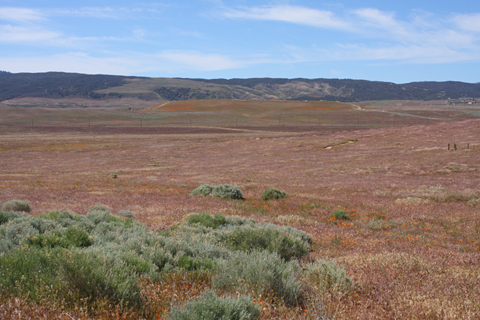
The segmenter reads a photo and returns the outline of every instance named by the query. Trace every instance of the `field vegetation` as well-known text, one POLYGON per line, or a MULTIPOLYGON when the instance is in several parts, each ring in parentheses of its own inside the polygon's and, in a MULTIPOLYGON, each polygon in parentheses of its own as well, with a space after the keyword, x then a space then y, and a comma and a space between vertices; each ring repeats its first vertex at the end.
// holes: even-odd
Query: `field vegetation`
MULTIPOLYGON (((480 318, 480 185, 480 121, 475 119, 460 121, 432 120, 409 125, 382 125, 381 119, 398 106, 391 102, 385 112, 361 111, 352 106, 341 111, 318 110, 340 121, 343 115, 357 112, 376 125, 331 126, 320 130, 313 126, 206 126, 186 125, 152 129, 138 126, 100 126, 79 130, 74 121, 58 130, 51 126, 40 127, 4 125, 0 126, 0 201, 2 205, 0 217, 0 318, 87 319, 188 319, 203 315, 228 314, 234 319, 472 319, 480 318), (215 186, 237 186, 244 200, 210 196, 215 186), (288 195, 277 199, 263 200, 262 193, 273 188, 288 195), (208 192, 193 192, 202 184, 208 192)), ((26 120, 26 112, 43 112, 56 121, 65 115, 64 111, 10 109, 4 113, 9 117, 26 120)), ((99 115, 115 118, 110 112, 95 110, 89 116, 87 107, 85 114, 100 122, 99 115)), ((418 116, 428 117, 441 110, 423 105, 418 116)), ((166 111, 150 110, 152 117, 166 111)), ((223 117, 222 112, 210 111, 217 117, 223 117)))

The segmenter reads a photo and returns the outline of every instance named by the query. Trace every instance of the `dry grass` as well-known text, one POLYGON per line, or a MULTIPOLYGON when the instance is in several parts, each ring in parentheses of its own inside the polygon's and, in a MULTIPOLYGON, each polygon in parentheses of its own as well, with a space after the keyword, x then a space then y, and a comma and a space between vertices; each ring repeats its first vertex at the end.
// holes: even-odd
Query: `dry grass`
MULTIPOLYGON (((480 120, 469 120, 431 125, 334 132, 326 134, 308 133, 246 131, 228 135, 215 133, 159 135, 147 134, 93 134, 86 132, 32 133, 26 130, 3 127, 0 131, 0 199, 2 203, 12 199, 29 200, 34 215, 55 209, 64 209, 84 214, 91 205, 102 203, 112 208, 114 212, 130 209, 138 220, 155 229, 165 229, 192 212, 218 212, 250 217, 260 221, 291 225, 311 234, 314 242, 310 260, 320 257, 336 260, 353 280, 354 288, 348 293, 326 292, 311 301, 305 312, 284 307, 290 318, 314 318, 323 313, 335 319, 472 319, 480 317, 479 293, 480 283, 480 213, 478 205, 468 205, 478 198, 480 171, 480 149, 463 147, 467 144, 480 145, 480 120), (246 199, 242 202, 190 196, 190 191, 202 183, 238 185, 246 199), (288 197, 277 201, 260 201, 262 191, 271 186, 287 191, 288 197), (351 220, 333 223, 328 219, 333 211, 345 208, 352 211, 351 220), (456 151, 446 151, 447 144, 455 141, 461 148, 456 151), (359 140, 354 143, 339 143, 348 140, 359 140)), ((202 290, 192 294, 174 289, 186 283, 170 279, 172 285, 160 286, 151 283, 149 291, 153 295, 177 294, 176 299, 197 297, 202 290)), ((50 313, 49 306, 32 305, 17 299, 9 301, 10 308, 50 313)), ((285 319, 275 311, 274 297, 266 297, 262 319, 285 319)), ((198 286, 209 287, 208 278, 198 281, 198 286)), ((159 308, 172 302, 162 299, 159 308)), ((78 318, 86 313, 68 313, 78 318)), ((47 319, 62 318, 52 314, 47 319)))

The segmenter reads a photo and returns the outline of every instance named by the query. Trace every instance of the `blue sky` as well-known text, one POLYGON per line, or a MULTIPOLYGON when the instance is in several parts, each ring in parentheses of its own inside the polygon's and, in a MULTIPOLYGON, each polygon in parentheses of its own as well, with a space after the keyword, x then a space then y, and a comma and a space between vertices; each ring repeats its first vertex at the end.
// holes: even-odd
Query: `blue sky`
POLYGON ((0 0, 0 70, 15 72, 41 72, 52 71, 161 77, 220 78, 278 77, 287 78, 344 78, 398 82, 455 80, 480 83, 480 1, 463 0, 451 1, 311 1, 305 0, 279 1, 221 0, 136 2, 119 0, 73 1, 31 0, 0 0))

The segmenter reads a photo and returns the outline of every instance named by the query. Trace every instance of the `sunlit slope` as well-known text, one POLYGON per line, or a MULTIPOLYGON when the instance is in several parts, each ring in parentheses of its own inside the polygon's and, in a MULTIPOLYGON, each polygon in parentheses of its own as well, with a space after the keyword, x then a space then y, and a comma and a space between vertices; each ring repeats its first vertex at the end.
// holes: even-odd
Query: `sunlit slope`
POLYGON ((188 100, 186 101, 173 101, 156 105, 145 109, 145 111, 166 111, 189 112, 214 112, 236 114, 261 115, 276 114, 280 112, 298 113, 307 112, 348 112, 355 108, 351 104, 329 101, 258 101, 236 100, 188 100))
POLYGON ((205 121, 209 120, 220 121, 235 121, 235 124, 256 125, 276 124, 291 125, 303 123, 306 124, 311 122, 319 123, 319 119, 325 120, 338 117, 342 118, 351 114, 358 113, 358 109, 350 104, 328 101, 275 101, 219 100, 189 100, 187 101, 173 101, 159 104, 143 110, 145 113, 170 115, 178 119, 188 119, 205 121))

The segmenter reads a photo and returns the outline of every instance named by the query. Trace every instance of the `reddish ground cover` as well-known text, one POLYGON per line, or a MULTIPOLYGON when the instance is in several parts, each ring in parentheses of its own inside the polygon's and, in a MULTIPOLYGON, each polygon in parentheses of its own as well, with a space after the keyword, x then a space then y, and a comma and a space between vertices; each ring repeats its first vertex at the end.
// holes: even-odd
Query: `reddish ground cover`
MULTIPOLYGON (((410 126, 355 130, 336 128, 321 132, 293 130, 288 127, 244 127, 227 129, 211 128, 92 128, 79 130, 66 127, 60 129, 3 127, 0 131, 0 201, 22 198, 31 202, 33 215, 56 209, 64 209, 84 214, 90 206, 101 202, 116 211, 124 209, 133 211, 137 219, 154 229, 165 229, 192 212, 221 212, 227 215, 247 216, 257 220, 294 226, 311 234, 315 242, 309 259, 323 257, 336 260, 354 280, 354 289, 346 294, 331 294, 321 297, 330 316, 341 319, 472 319, 480 317, 480 205, 475 202, 480 196, 480 120, 410 126), (225 201, 210 197, 190 196, 189 192, 202 183, 215 184, 226 183, 240 186, 246 201, 225 201), (270 187, 286 190, 288 197, 278 201, 261 201, 261 192, 270 187), (331 220, 330 215, 336 209, 348 209, 351 220, 331 220)), ((305 317, 314 318, 307 310, 305 317)))

